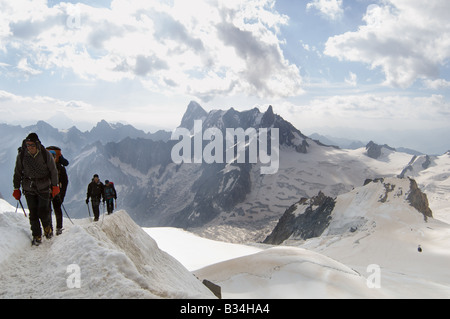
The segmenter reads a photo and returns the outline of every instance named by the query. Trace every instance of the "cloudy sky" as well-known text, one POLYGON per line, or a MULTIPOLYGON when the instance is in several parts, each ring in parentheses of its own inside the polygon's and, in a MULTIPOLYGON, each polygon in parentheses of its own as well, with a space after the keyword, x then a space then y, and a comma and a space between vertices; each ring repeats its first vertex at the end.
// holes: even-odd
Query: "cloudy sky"
POLYGON ((206 110, 234 108, 242 111, 256 107, 263 111, 272 104, 274 111, 290 121, 305 134, 316 132, 357 139, 373 139, 377 142, 415 148, 425 152, 443 153, 450 148, 450 1, 442 0, 245 0, 104 0, 98 1, 14 0, 0 0, 0 123, 26 125, 43 119, 62 129, 75 125, 86 131, 101 120, 128 123, 147 131, 158 128, 173 129, 180 123, 182 115, 191 99, 199 102, 206 110))

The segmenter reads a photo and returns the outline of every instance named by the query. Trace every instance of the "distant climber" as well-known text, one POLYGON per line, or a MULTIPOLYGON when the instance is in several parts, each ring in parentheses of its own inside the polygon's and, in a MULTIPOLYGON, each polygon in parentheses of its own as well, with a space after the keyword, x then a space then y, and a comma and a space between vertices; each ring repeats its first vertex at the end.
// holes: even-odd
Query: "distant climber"
POLYGON ((116 206, 117 209, 117 193, 114 186, 114 183, 109 181, 110 180, 105 180, 104 194, 104 198, 106 201, 108 215, 113 213, 113 211, 116 206), (116 205, 114 205, 114 200, 116 200, 116 205))
POLYGON ((87 193, 86 204, 90 203, 89 202, 89 198, 91 198, 91 200, 94 216, 94 221, 98 221, 100 213, 99 210, 100 203, 103 198, 103 202, 105 201, 104 194, 104 186, 102 182, 100 180, 98 174, 95 174, 91 182, 88 186, 87 193))

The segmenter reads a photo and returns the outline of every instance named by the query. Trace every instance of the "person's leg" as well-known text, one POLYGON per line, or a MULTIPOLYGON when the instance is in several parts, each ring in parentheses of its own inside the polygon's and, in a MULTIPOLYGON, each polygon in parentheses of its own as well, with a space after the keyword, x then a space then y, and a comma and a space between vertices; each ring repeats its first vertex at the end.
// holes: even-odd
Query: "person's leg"
POLYGON ((99 217, 99 209, 100 201, 95 199, 92 200, 92 205, 94 216, 94 221, 98 221, 99 217))
POLYGON ((29 210, 29 217, 31 229, 32 234, 33 238, 42 236, 42 231, 39 218, 38 209, 38 203, 39 199, 38 195, 30 194, 25 194, 26 199, 28 208, 29 210))
POLYGON ((112 214, 113 213, 114 203, 112 198, 111 200, 107 200, 107 210, 108 214, 112 214))
POLYGON ((62 204, 61 200, 59 196, 56 196, 52 201, 56 219, 56 229, 59 230, 63 228, 63 220, 62 207, 61 209, 62 204))
POLYGON ((44 233, 47 238, 49 238, 53 235, 52 226, 52 222, 50 210, 50 198, 48 194, 40 194, 36 197, 38 197, 38 215, 41 222, 42 226, 44 229, 44 233))

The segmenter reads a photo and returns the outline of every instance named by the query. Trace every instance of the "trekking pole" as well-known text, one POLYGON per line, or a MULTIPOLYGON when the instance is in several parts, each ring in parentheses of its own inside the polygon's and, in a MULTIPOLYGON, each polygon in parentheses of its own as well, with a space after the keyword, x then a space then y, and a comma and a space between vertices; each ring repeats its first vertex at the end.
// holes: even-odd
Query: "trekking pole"
POLYGON ((89 205, 89 203, 86 203, 88 209, 89 217, 91 217, 89 205))
POLYGON ((74 223, 71 219, 66 210, 63 204, 61 204, 62 207, 66 215, 69 219, 72 224, 74 225, 74 223))
POLYGON ((18 203, 20 203, 20 207, 21 206, 24 213, 25 217, 27 217, 27 215, 25 211, 24 207, 20 199, 19 198, 18 203))

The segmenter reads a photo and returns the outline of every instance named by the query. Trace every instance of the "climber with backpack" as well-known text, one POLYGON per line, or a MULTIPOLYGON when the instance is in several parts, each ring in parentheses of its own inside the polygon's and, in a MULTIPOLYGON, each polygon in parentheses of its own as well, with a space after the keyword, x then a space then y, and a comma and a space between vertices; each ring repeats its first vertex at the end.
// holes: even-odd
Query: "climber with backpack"
MULTIPOLYGON (((63 220, 62 207, 65 196, 67 190, 68 182, 68 176, 65 167, 69 165, 68 160, 64 158, 59 147, 51 146, 46 148, 53 156, 58 173, 58 177, 60 190, 60 193, 52 199, 53 208, 55 212, 56 222, 56 235, 62 234, 63 226, 63 220)), ((51 215, 51 204, 49 207, 51 215)))
POLYGON ((42 241, 42 228, 44 228, 44 235, 49 240, 53 235, 53 231, 51 223, 51 215, 49 214, 50 196, 54 197, 60 192, 57 169, 52 156, 41 143, 36 133, 30 133, 23 141, 17 156, 13 179, 14 192, 13 193, 14 198, 20 202, 22 193, 20 189, 21 187, 26 199, 29 211, 29 217, 32 234, 32 245, 39 245, 42 241))
MULTIPOLYGON (((114 200, 117 200, 117 193, 114 186, 114 183, 108 180, 105 180, 104 195, 104 199, 106 200, 107 208, 108 215, 112 214, 114 209, 114 200)), ((116 209, 117 207, 117 201, 116 203, 116 209)))

